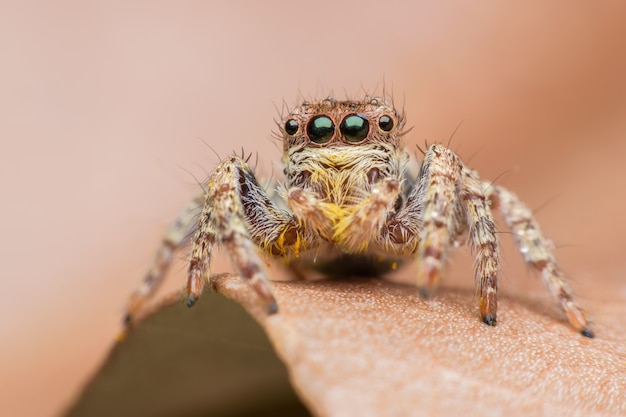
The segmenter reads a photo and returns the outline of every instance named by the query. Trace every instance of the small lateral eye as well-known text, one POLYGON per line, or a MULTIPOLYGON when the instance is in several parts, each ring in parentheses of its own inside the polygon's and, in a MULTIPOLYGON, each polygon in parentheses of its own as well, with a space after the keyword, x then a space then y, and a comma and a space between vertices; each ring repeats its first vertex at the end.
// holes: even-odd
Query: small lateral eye
POLYGON ((394 123, 392 118, 388 115, 384 115, 379 118, 378 124, 381 129, 382 130, 387 132, 390 131, 394 127, 394 123))
POLYGON ((360 115, 356 114, 352 114, 345 117, 342 122, 340 126, 340 131, 346 141, 351 142, 360 142, 366 138, 368 134, 369 130, 369 124, 368 120, 364 117, 360 115))
POLYGON ((286 133, 289 135, 294 135, 298 130, 299 126, 298 122, 294 119, 289 119, 285 124, 284 128, 286 133))
POLYGON ((316 143, 325 143, 331 140, 334 134, 335 128, 333 121, 327 116, 320 115, 315 117, 310 120, 307 126, 307 133, 310 140, 316 143))

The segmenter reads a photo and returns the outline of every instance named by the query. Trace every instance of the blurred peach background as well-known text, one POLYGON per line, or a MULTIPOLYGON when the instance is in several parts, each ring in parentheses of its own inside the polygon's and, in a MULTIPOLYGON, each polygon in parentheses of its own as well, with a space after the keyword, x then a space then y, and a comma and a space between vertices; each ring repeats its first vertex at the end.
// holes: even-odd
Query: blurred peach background
MULTIPOLYGON (((194 176, 201 180, 217 160, 205 141, 221 156, 242 148, 259 153, 260 173, 271 173, 280 154, 270 136, 283 101, 292 106, 300 97, 355 96, 386 87, 405 108, 412 130, 407 143, 446 142, 460 121, 464 121, 451 145, 486 178, 493 179, 508 170, 497 182, 513 189, 533 208, 555 198, 537 214, 545 231, 561 248, 557 254, 582 298, 626 300, 624 191, 626 146, 626 3, 537 2, 513 4, 462 2, 387 1, 321 2, 100 1, 4 2, 0 6, 0 190, 1 257, 0 326, 0 416, 57 415, 67 406, 103 358, 118 331, 125 298, 139 282, 165 227, 196 190, 194 176)), ((505 290, 546 294, 538 278, 522 282, 506 280, 506 271, 524 267, 504 234, 505 247, 505 290)), ((174 288, 183 284, 182 263, 170 281, 174 288)), ((227 263, 217 262, 216 271, 227 269, 227 263)), ((473 285, 469 275, 459 285, 473 285)))

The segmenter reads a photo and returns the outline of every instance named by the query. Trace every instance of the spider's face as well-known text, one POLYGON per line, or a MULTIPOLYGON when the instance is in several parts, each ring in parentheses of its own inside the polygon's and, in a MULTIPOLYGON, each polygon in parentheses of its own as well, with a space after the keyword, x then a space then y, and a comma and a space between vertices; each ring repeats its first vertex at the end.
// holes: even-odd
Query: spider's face
POLYGON ((282 122, 282 130, 285 152, 289 152, 292 148, 351 147, 375 143, 390 143, 398 146, 398 137, 404 123, 403 117, 397 113, 395 109, 379 98, 367 98, 361 101, 338 101, 334 99, 328 99, 313 103, 305 102, 290 113, 282 122))
POLYGON ((386 177, 400 178, 406 159, 404 152, 399 140, 404 123, 404 117, 381 98, 366 98, 359 101, 339 101, 331 99, 310 103, 305 102, 287 115, 280 124, 284 143, 284 151, 283 162, 288 185, 311 190, 327 202, 343 206, 356 204, 371 188, 373 184, 386 177))

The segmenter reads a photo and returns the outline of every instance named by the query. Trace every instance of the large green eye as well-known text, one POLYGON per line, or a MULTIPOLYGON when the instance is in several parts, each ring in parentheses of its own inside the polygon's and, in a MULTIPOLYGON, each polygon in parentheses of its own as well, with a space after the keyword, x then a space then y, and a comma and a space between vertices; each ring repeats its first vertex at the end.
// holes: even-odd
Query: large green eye
POLYGON ((358 114, 349 115, 344 118, 340 126, 340 131, 346 141, 351 142, 360 142, 366 138, 368 134, 369 130, 369 124, 368 120, 364 117, 358 114))
POLYGON ((331 140, 334 134, 335 128, 333 122, 329 117, 325 116, 316 116, 310 120, 307 126, 307 133, 310 140, 316 143, 325 143, 331 140))

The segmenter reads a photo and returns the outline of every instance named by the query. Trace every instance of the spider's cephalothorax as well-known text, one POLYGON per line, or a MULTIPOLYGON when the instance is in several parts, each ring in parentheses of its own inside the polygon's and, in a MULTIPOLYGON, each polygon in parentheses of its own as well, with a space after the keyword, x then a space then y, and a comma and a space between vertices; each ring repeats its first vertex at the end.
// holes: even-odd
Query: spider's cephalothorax
POLYGON ((381 178, 395 178, 399 181, 408 158, 399 143, 399 134, 404 124, 404 119, 393 110, 376 99, 365 102, 340 102, 328 99, 321 102, 311 104, 305 103, 292 112, 284 123, 284 152, 283 161, 287 187, 295 187, 313 191, 321 199, 341 207, 357 204, 381 178))
POLYGON ((396 267, 403 260, 417 260, 416 282, 422 296, 428 296, 438 281, 450 246, 465 234, 477 257, 475 277, 482 319, 486 324, 495 325, 497 306, 496 296, 499 268, 498 243, 491 210, 497 208, 512 231, 527 262, 542 274, 544 281, 573 326, 585 336, 594 337, 584 313, 574 301, 571 290, 555 260, 549 243, 543 236, 529 209, 510 191, 480 179, 477 173, 465 166, 454 152, 439 144, 429 146, 415 176, 408 173, 409 156, 400 142, 405 119, 384 99, 367 97, 358 101, 339 101, 332 99, 302 104, 282 118, 279 127, 284 150, 283 159, 285 180, 276 193, 267 191, 259 185, 252 170, 243 158, 233 156, 221 162, 209 175, 202 194, 196 197, 169 229, 143 284, 132 296, 126 320, 132 321, 163 278, 174 252, 192 236, 192 248, 188 272, 187 305, 193 305, 209 279, 209 264, 213 244, 221 245, 230 256, 235 270, 250 283, 269 312, 276 312, 278 307, 265 274, 259 252, 283 259, 297 273, 313 268, 328 275, 378 275, 396 267), (270 196, 279 196, 283 201, 273 201, 270 196))
POLYGON ((401 242, 387 242, 384 249, 379 245, 383 242, 372 231, 380 228, 390 213, 402 207, 406 185, 403 179, 409 157, 399 142, 405 119, 381 100, 375 99, 360 101, 337 101, 330 99, 310 104, 306 102, 291 112, 283 123, 284 145, 283 165, 286 178, 285 187, 289 206, 298 219, 317 234, 315 266, 324 266, 320 253, 325 252, 331 257, 340 257, 344 254, 372 255, 375 251, 385 255, 392 249, 392 253, 412 253, 414 249, 401 242))

